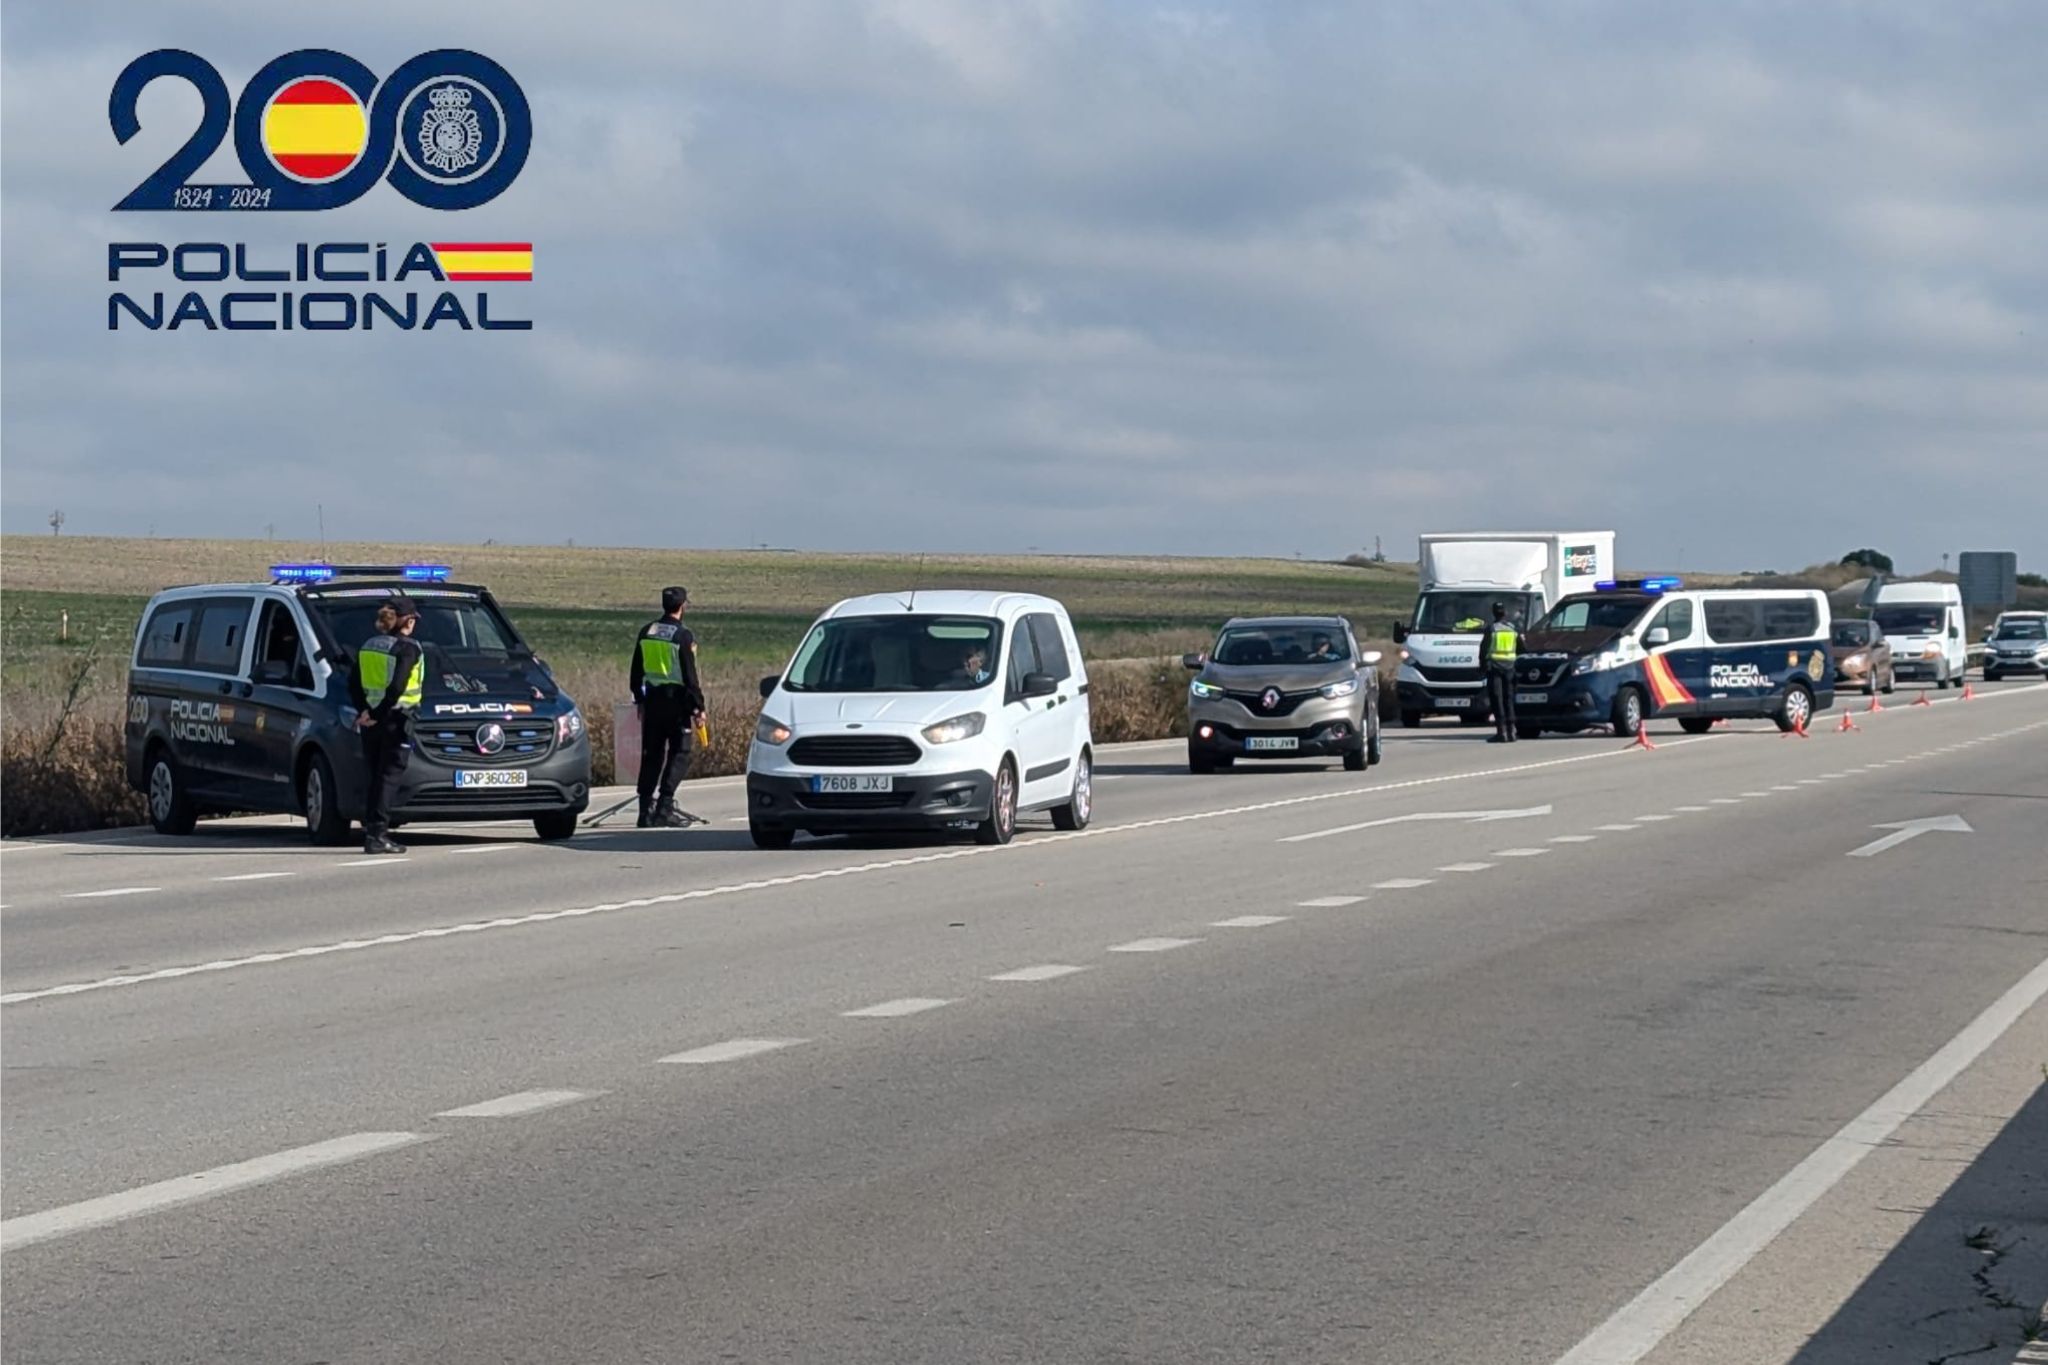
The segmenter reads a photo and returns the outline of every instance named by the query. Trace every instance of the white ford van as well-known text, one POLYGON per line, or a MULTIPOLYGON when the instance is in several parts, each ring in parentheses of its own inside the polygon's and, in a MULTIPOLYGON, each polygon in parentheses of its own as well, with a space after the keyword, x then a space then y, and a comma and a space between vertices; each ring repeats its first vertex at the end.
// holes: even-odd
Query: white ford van
POLYGON ((1968 664, 1965 616, 1959 586, 1950 582, 1888 582, 1880 585, 1871 614, 1892 644, 1895 674, 1900 679, 1930 679, 1940 688, 1962 684, 1968 664))
POLYGON ((749 822, 755 844, 786 849, 796 833, 972 829, 983 844, 1009 843, 1021 811, 1049 810, 1058 829, 1082 829, 1092 814, 1092 744, 1088 682, 1075 630, 1063 605, 1048 598, 1017 593, 920 591, 842 600, 816 621, 781 676, 761 680, 764 704, 746 766, 749 822))

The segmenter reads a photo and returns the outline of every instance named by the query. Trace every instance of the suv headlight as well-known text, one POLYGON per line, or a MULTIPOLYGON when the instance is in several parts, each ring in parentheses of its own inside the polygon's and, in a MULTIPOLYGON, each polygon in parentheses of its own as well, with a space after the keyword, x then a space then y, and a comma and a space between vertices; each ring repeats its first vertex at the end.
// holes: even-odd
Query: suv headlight
POLYGON ((785 744, 791 739, 793 732, 790 727, 768 715, 764 714, 758 718, 755 734, 756 741, 772 746, 779 747, 785 744))
POLYGON ((565 713, 556 718, 557 743, 561 745, 572 743, 583 735, 585 727, 580 711, 573 707, 565 713))
POLYGON ((939 745, 955 742, 976 736, 984 731, 986 718, 983 712, 971 712, 936 723, 923 729, 921 733, 930 744, 939 745))
POLYGON ((1619 652, 1609 650, 1579 660, 1574 666, 1572 671, 1574 675, 1584 675, 1612 670, 1624 666, 1628 661, 1619 652))
POLYGON ((1208 699, 1222 696, 1225 689, 1195 678, 1190 684, 1190 692, 1192 696, 1202 699, 1208 699))
POLYGON ((1322 686, 1318 690, 1321 697, 1328 699, 1337 699, 1355 694, 1359 687, 1359 680, 1355 675, 1350 678, 1322 686))

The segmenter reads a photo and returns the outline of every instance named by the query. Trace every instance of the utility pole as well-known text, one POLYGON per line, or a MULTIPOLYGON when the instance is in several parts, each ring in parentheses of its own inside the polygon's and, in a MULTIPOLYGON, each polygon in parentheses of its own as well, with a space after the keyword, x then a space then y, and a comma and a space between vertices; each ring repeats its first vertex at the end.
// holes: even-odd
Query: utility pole
POLYGON ((48 518, 48 522, 52 529, 54 536, 61 535, 61 528, 66 519, 65 513, 59 509, 53 511, 48 518))

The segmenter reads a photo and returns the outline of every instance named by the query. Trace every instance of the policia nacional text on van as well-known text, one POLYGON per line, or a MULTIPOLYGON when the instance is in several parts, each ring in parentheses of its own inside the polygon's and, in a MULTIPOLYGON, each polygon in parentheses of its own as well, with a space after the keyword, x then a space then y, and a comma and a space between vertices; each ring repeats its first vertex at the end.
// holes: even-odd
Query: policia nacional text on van
POLYGON ((345 843, 353 821, 369 814, 371 770, 351 693, 354 672, 371 706, 389 693, 393 672, 402 677, 399 705, 416 686, 405 650, 388 651, 382 663, 362 657, 364 644, 380 636, 376 614, 402 593, 419 613, 412 637, 422 659, 409 725, 412 747, 383 808, 391 828, 405 822, 531 819, 542 839, 569 838, 589 800, 591 755, 581 715, 485 588, 451 582, 446 565, 274 565, 271 582, 182 586, 157 593, 143 612, 131 661, 124 735, 128 781, 146 795, 149 818, 160 832, 184 835, 207 812, 248 811, 302 814, 316 844, 345 843))

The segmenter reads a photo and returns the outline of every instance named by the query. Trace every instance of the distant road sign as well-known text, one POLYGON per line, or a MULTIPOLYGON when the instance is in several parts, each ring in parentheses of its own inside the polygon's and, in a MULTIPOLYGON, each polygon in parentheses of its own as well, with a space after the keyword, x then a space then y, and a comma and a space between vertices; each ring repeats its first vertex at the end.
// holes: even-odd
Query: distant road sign
POLYGON ((2017 554, 2012 551, 1964 551, 1959 558, 1959 588, 1965 607, 2002 608, 2017 600, 2017 554))

